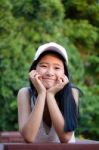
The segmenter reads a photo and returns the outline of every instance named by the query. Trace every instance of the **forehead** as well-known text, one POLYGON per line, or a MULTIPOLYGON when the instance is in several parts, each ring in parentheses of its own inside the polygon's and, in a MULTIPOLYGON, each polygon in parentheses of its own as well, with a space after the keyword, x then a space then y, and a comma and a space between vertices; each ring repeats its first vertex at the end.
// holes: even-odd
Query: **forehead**
POLYGON ((53 54, 47 54, 45 55, 40 59, 39 63, 43 62, 47 63, 45 62, 51 62, 61 64, 63 65, 63 62, 57 55, 53 54))

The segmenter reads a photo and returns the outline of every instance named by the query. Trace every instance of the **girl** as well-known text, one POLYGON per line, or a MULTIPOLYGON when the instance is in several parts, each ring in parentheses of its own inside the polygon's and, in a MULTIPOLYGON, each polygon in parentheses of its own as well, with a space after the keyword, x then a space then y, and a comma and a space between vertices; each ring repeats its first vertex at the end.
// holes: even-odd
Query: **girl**
POLYGON ((32 64, 29 71, 29 77, 30 87, 26 87, 19 90, 18 95, 18 113, 19 129, 25 141, 33 143, 34 142, 52 142, 71 143, 75 143, 75 138, 74 131, 77 126, 78 112, 78 92, 77 88, 74 88, 71 83, 69 77, 68 70, 67 65, 68 67, 68 57, 65 48, 58 44, 53 42, 51 42, 43 45, 39 47, 36 53, 32 64))

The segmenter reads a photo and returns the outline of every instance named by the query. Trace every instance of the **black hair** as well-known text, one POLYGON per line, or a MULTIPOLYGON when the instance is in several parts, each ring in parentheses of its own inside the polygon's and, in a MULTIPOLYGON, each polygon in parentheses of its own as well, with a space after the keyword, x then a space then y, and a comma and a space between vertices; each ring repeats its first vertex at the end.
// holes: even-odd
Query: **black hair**
MULTIPOLYGON (((37 60, 33 61, 33 62, 29 70, 29 72, 34 69, 36 69, 36 67, 41 58, 45 55, 49 53, 50 54, 54 54, 58 56, 62 61, 64 65, 65 74, 69 79, 69 83, 65 85, 63 89, 56 94, 55 97, 56 100, 60 110, 64 118, 65 123, 64 128, 65 133, 67 131, 73 131, 77 128, 78 116, 78 106, 75 101, 74 97, 72 93, 72 85, 70 81, 70 78, 68 68, 66 64, 66 62, 63 57, 59 54, 50 50, 46 52, 44 52, 42 53, 37 60)), ((37 98, 37 93, 31 81, 29 79, 30 85, 30 87, 32 92, 32 96, 36 96, 37 98)), ((36 102, 33 99, 34 103, 36 102)))

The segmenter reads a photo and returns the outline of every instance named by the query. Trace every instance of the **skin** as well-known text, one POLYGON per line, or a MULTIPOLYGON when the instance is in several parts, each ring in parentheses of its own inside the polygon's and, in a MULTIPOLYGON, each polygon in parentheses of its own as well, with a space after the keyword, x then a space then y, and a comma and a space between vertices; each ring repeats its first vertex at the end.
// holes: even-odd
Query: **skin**
MULTIPOLYGON (((30 102, 30 95, 27 88, 21 88, 23 89, 19 90, 18 97, 18 113, 19 125, 19 129, 22 134, 24 138, 27 142, 35 142, 35 139, 39 129, 42 119, 43 118, 46 124, 50 124, 53 123, 53 125, 61 142, 67 143, 70 139, 73 133, 74 132, 64 132, 64 119, 60 111, 55 99, 55 94, 61 90, 69 81, 67 77, 64 73, 64 66, 62 61, 57 57, 55 55, 48 54, 44 56, 43 56, 39 62, 36 67, 36 70, 33 70, 29 73, 29 77, 32 83, 35 87, 37 91, 38 94, 35 105, 31 111, 30 102)), ((73 94, 75 94, 75 99, 77 103, 78 100, 78 95, 76 91, 74 90, 73 89, 73 94)))

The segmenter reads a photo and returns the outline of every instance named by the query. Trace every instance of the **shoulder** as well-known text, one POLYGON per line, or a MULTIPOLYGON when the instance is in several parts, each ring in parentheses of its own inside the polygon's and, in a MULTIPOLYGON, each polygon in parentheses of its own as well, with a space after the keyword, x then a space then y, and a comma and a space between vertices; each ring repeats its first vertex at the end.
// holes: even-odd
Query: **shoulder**
POLYGON ((79 96, 79 90, 77 88, 73 87, 72 88, 72 92, 76 103, 78 104, 79 96))
POLYGON ((29 87, 23 87, 25 88, 21 88, 18 92, 18 96, 29 94, 29 87))
POLYGON ((27 101, 25 100, 30 99, 30 96, 29 87, 23 87, 25 88, 21 88, 18 92, 18 93, 17 97, 18 101, 24 101, 22 100, 27 101))

